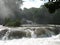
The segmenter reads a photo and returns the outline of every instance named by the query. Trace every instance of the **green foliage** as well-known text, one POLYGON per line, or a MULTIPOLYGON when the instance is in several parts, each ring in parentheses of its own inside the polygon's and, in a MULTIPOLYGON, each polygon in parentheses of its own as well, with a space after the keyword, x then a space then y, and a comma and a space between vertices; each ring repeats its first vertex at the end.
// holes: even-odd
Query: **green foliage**
POLYGON ((45 6, 47 8, 50 13, 54 13, 55 11, 55 5, 52 3, 54 2, 50 3, 46 3, 45 6))
POLYGON ((60 12, 57 11, 57 9, 60 9, 60 1, 55 0, 57 1, 53 2, 49 2, 44 4, 44 5, 48 10, 50 13, 54 13, 56 11, 58 13, 55 13, 51 22, 49 23, 52 24, 56 24, 60 25, 60 12))
POLYGON ((5 20, 4 26, 8 26, 17 27, 21 25, 21 20, 19 19, 11 20, 13 19, 7 18, 5 20))
POLYGON ((53 18, 53 19, 52 23, 55 24, 59 24, 60 26, 60 15, 58 14, 59 15, 55 15, 53 18))
MULTIPOLYGON (((30 9, 26 9, 25 7, 23 11, 21 14, 20 12, 17 12, 16 11, 14 13, 15 14, 15 17, 14 18, 17 18, 18 17, 18 18, 22 18, 22 24, 27 24, 27 21, 26 20, 32 21, 33 23, 38 23, 38 24, 46 24, 46 23, 52 23, 52 24, 55 23, 56 24, 56 23, 60 23, 58 20, 59 20, 59 17, 58 14, 54 13, 56 9, 59 9, 59 4, 60 4, 60 2, 49 2, 49 3, 45 3, 46 4, 39 8, 30 8, 30 9), (54 14, 50 14, 50 13, 54 13, 54 14), (48 11, 50 11, 48 12, 48 11), (49 12, 51 12, 49 13, 49 12), (48 10, 47 9, 48 9, 48 10), (56 14, 56 15, 55 14, 56 14), (55 16, 54 15, 55 15, 55 16), (54 16, 54 17, 53 17, 54 16)), ((6 26, 19 26, 19 24, 21 24, 21 20, 20 19, 16 19, 16 20, 15 19, 14 20, 12 20, 8 18, 7 19, 5 19, 5 24, 4 25, 6 25, 6 26), (19 21, 20 21, 20 22, 19 21)))
POLYGON ((50 13, 53 13, 57 10, 55 9, 60 9, 60 1, 55 1, 57 2, 49 2, 44 4, 44 6, 48 9, 50 13))

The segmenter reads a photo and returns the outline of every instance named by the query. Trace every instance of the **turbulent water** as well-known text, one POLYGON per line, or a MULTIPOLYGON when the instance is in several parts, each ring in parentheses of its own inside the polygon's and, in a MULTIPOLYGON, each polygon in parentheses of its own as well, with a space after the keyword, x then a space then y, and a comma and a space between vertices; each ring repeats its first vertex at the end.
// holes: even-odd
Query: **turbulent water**
POLYGON ((24 38, 20 39, 8 40, 0 40, 0 45, 60 45, 60 41, 59 36, 56 38, 57 37, 53 38, 54 37, 48 38, 24 38))
POLYGON ((9 27, 0 26, 0 38, 2 39, 0 40, 0 45, 60 45, 60 34, 55 35, 55 32, 53 31, 52 30, 57 30, 54 27, 49 27, 49 28, 48 27, 46 28, 46 27, 16 27, 16 28, 9 28, 9 27), (51 29, 51 30, 48 30, 48 29, 51 29), (42 31, 42 30, 44 30, 42 31), (47 29, 48 28, 48 29, 47 29), (48 31, 48 32, 47 32, 48 31), (43 37, 43 38, 42 38, 43 37))

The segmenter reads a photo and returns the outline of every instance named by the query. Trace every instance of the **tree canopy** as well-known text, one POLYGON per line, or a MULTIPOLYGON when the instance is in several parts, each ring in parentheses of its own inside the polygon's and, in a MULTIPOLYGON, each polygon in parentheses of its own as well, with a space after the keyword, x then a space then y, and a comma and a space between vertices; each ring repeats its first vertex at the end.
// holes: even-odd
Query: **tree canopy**
POLYGON ((56 0, 54 3, 53 0, 50 1, 50 0, 49 1, 48 3, 45 3, 45 7, 48 8, 48 9, 50 13, 54 13, 57 9, 60 9, 60 0, 58 1, 56 0))

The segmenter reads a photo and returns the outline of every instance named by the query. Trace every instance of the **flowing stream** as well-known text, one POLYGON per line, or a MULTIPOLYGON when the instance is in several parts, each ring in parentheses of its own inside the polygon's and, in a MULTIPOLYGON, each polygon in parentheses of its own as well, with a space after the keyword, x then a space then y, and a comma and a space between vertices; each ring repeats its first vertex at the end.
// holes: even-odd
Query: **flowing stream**
MULTIPOLYGON (((8 28, 8 31, 6 31, 6 33, 4 34, 4 36, 2 36, 1 40, 0 40, 0 45, 60 45, 60 34, 57 35, 53 35, 53 32, 51 37, 44 37, 44 38, 37 37, 37 34, 35 33, 35 30, 33 30, 33 28, 30 29, 26 29, 22 27, 22 28, 19 27, 18 30, 16 28, 8 28), (27 36, 25 36, 25 32, 27 36), (18 39, 17 37, 19 37, 18 39), (13 29, 13 31, 12 30, 13 29), (17 33, 17 32, 19 32, 17 33), (17 30, 17 31, 16 30, 17 30), (29 36, 30 36, 30 37, 29 36), (16 37, 16 38, 15 38, 16 37), (12 39, 11 39, 12 38, 12 39)), ((3 30, 7 30, 7 29, 5 29, 6 27, 2 27, 0 28, 0 32, 3 30)), ((50 34, 49 32, 51 31, 47 32, 47 35, 48 33, 50 34)), ((2 33, 4 33, 2 32, 2 33)), ((38 32, 39 33, 39 32, 38 32)), ((1 33, 0 33, 1 34, 1 33)), ((40 36, 40 35, 39 36, 40 36)))

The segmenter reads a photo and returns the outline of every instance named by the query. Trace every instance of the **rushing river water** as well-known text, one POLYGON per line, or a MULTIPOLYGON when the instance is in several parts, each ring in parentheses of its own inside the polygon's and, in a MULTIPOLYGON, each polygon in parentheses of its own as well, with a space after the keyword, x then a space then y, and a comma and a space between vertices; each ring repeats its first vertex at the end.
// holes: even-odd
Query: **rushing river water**
POLYGON ((24 27, 10 28, 2 26, 0 26, 0 45, 60 45, 60 34, 55 35, 54 31, 51 31, 53 29, 55 30, 55 28, 51 27, 48 28, 51 29, 51 30, 46 30, 48 29, 44 27, 24 27), (42 30, 43 30, 43 31, 42 32, 42 30))
POLYGON ((54 38, 53 37, 49 38, 25 38, 19 39, 7 40, 0 40, 0 45, 60 45, 60 41, 59 37, 55 38, 57 37, 54 38))

